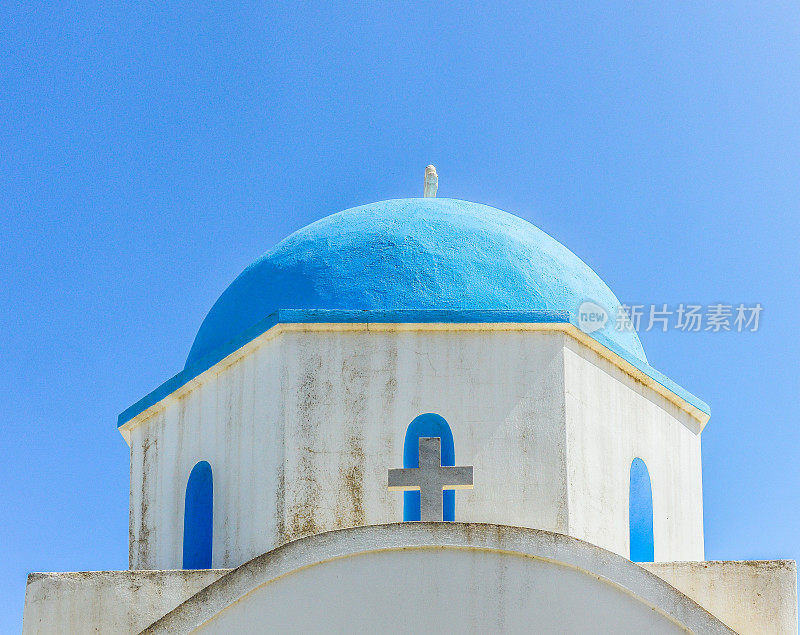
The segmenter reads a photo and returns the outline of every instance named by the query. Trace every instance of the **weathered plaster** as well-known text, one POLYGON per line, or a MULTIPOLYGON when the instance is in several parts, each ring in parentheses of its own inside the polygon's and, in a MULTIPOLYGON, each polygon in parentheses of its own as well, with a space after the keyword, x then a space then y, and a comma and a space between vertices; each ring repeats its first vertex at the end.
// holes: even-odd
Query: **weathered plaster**
MULTIPOLYGON (((325 630, 330 632, 345 613, 349 632, 359 625, 366 631, 441 630, 444 623, 452 630, 532 630, 544 631, 550 618, 557 632, 636 632, 636 609, 605 587, 620 589, 657 613, 686 624, 686 615, 699 612, 694 602, 741 635, 797 634, 796 565, 791 561, 633 563, 570 537, 519 528, 482 525, 412 523, 347 530, 303 539, 253 559, 236 570, 176 571, 110 571, 67 573, 33 573, 28 578, 23 626, 24 634, 136 633, 154 622, 171 632, 187 632, 192 619, 198 624, 211 617, 207 632, 265 630, 267 623, 277 630, 295 630, 313 615, 323 614, 325 630), (416 623, 402 608, 416 602, 427 607, 432 624, 416 623), (669 584, 658 583, 639 569, 649 571, 669 584), (588 613, 592 620, 586 624, 576 622, 588 613), (523 617, 527 620, 522 629, 514 628, 523 617), (402 602, 398 602, 397 589, 403 587, 402 602), (613 618, 626 622, 612 628, 613 618)), ((661 622, 657 616, 637 630, 654 633, 661 622)))
POLYGON ((33 573, 28 576, 23 621, 23 634, 49 635, 130 634, 138 632, 225 574, 228 570, 206 570, 180 571, 103 571, 64 573, 33 573))
POLYGON ((659 578, 623 558, 567 536, 516 527, 455 523, 402 523, 383 526, 360 527, 311 536, 259 556, 198 593, 147 629, 145 633, 218 633, 264 631, 331 632, 499 632, 732 633, 721 621, 659 578))
POLYGON ((796 634, 798 630, 797 611, 797 575, 796 562, 785 560, 771 561, 722 561, 643 563, 641 566, 662 578, 677 589, 703 606, 741 635, 787 635, 796 634))
POLYGON ((569 534, 626 556, 630 554, 628 515, 630 469, 632 461, 638 457, 644 461, 650 473, 653 504, 653 534, 656 560, 702 560, 704 556, 700 426, 697 420, 587 347, 567 338, 564 347, 566 399, 566 431, 569 514, 569 534))
POLYGON ((435 412, 446 418, 453 430, 457 461, 475 466, 475 489, 456 493, 456 519, 525 526, 575 535, 628 556, 627 473, 635 451, 653 465, 657 504, 657 559, 702 558, 699 465, 699 421, 693 415, 570 335, 560 330, 425 328, 373 328, 368 324, 301 325, 281 331, 149 412, 151 416, 127 428, 132 444, 131 565, 135 569, 180 567, 184 491, 189 472, 197 461, 208 460, 214 472, 214 567, 235 566, 286 541, 342 527, 391 522, 402 518, 402 496, 386 490, 388 468, 401 465, 405 428, 419 413, 435 412), (671 443, 679 451, 663 452, 671 443))
POLYGON ((438 310, 408 311, 400 310, 382 311, 313 310, 279 309, 198 361, 187 367, 122 412, 118 418, 118 427, 128 443, 130 429, 150 416, 154 408, 163 407, 162 401, 175 398, 189 391, 225 367, 239 360, 267 341, 287 331, 332 328, 336 330, 430 330, 559 330, 582 342, 685 410, 705 425, 710 415, 710 409, 707 404, 646 363, 621 347, 600 330, 589 335, 577 328, 574 317, 568 311, 438 310))

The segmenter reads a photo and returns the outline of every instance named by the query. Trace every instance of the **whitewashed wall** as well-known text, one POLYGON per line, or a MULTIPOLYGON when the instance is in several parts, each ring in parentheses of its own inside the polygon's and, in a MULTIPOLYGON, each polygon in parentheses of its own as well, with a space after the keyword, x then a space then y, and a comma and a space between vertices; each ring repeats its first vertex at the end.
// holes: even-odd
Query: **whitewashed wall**
POLYGON ((662 617, 701 634, 723 629, 696 604, 742 635, 797 634, 796 565, 791 561, 631 563, 624 558, 566 536, 516 527, 454 523, 400 523, 328 532, 296 541, 257 557, 240 569, 205 571, 133 571, 30 574, 26 590, 23 634, 137 633, 153 623, 147 632, 184 633, 206 623, 207 632, 260 632, 270 626, 277 630, 315 629, 357 631, 455 631, 650 632, 663 624, 662 617))
MULTIPOLYGON (((465 523, 398 523, 391 525, 360 527, 310 536, 263 555, 218 580, 150 626, 144 633, 153 635, 163 633, 317 632, 398 633, 732 633, 726 625, 657 577, 621 556, 563 535, 523 528, 465 523)), ((772 623, 773 617, 760 616, 762 625, 772 623)), ((786 580, 784 591, 790 591, 794 581, 786 580)))
POLYGON ((681 511, 685 493, 700 497, 699 439, 684 426, 689 417, 656 393, 593 359, 591 351, 558 330, 449 328, 413 330, 408 327, 337 325, 324 328, 305 326, 275 328, 252 343, 239 360, 210 370, 176 399, 167 399, 153 408, 154 414, 131 430, 131 568, 175 568, 181 566, 184 492, 189 472, 198 460, 210 461, 214 478, 214 567, 235 566, 286 541, 310 534, 350 526, 401 521, 403 494, 386 490, 387 469, 401 466, 405 429, 416 415, 434 411, 449 421, 455 441, 456 463, 475 465, 475 489, 456 492, 456 520, 524 526, 572 534, 627 556, 627 471, 634 456, 641 456, 651 469, 657 512, 668 520, 656 523, 656 558, 702 558, 702 525, 695 521, 700 510, 691 497, 689 515, 681 511))
POLYGON ((218 373, 211 374, 205 381, 178 400, 167 400, 166 406, 153 417, 131 431, 130 569, 181 569, 185 487, 192 468, 198 461, 205 460, 212 466, 214 493, 213 565, 216 569, 238 564, 276 544, 278 530, 277 493, 280 489, 283 451, 283 427, 279 425, 281 408, 281 340, 272 340, 218 373))
POLYGON ((34 573, 29 576, 26 588, 22 633, 26 635, 126 635, 137 633, 191 597, 202 589, 226 574, 228 570, 204 570, 178 571, 98 571, 67 573, 34 573))
POLYGON ((695 419, 579 342, 568 338, 564 355, 565 359, 569 502, 569 534, 628 557, 630 550, 628 514, 630 467, 634 458, 640 457, 647 465, 652 486, 654 551, 655 560, 700 560, 704 559, 702 485, 699 425, 695 419))
POLYGON ((795 561, 786 560, 770 561, 730 561, 641 563, 642 567, 658 576, 712 613, 741 635, 792 635, 798 633, 797 573, 795 561))
POLYGON ((434 549, 422 551, 382 551, 329 561, 288 575, 247 595, 197 630, 201 633, 292 632, 315 633, 534 633, 686 633, 684 629, 625 591, 580 571, 555 563, 491 551, 434 549))

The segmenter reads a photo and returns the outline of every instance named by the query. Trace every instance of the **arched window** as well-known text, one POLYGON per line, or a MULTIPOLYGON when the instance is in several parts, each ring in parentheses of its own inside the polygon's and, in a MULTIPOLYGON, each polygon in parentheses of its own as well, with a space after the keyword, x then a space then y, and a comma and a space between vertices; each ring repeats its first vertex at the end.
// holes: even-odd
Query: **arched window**
MULTIPOLYGON (((417 416, 410 424, 407 429, 404 442, 403 468, 419 468, 419 437, 439 437, 441 441, 441 466, 455 466, 454 442, 451 430, 446 420, 437 414, 428 413, 417 416)), ((405 491, 404 496, 404 521, 419 521, 421 517, 420 491, 405 491)), ((443 521, 455 521, 455 490, 443 490, 443 521)))
POLYGON ((635 562, 652 562, 654 558, 653 515, 653 507, 651 483, 647 466, 641 458, 635 458, 631 464, 630 473, 629 514, 630 549, 630 559, 635 562))
POLYGON ((213 511, 213 487, 212 470, 210 464, 205 461, 200 461, 192 469, 186 487, 184 520, 183 569, 210 569, 212 565, 213 511))

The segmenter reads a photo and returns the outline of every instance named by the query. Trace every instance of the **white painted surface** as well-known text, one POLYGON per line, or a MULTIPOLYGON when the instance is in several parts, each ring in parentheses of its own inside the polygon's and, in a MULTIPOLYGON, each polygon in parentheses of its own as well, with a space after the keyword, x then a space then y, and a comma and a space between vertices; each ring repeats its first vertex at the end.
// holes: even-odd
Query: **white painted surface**
POLYGON ((729 561, 647 563, 642 566, 660 577, 705 608, 741 635, 789 635, 798 633, 797 606, 797 574, 795 561, 780 560, 776 561, 729 561))
POLYGON ((648 464, 654 488, 656 559, 702 559, 702 520, 698 421, 661 394, 642 384, 564 332, 556 330, 421 328, 345 324, 341 325, 304 325, 265 337, 231 363, 221 364, 154 410, 153 417, 131 428, 131 568, 176 568, 181 566, 184 490, 189 473, 196 461, 209 460, 214 476, 214 567, 233 567, 290 539, 349 526, 386 523, 402 520, 402 495, 386 490, 387 469, 401 466, 406 426, 420 413, 435 412, 447 419, 454 434, 457 463, 475 465, 475 489, 456 493, 456 520, 525 526, 574 535, 628 556, 628 472, 632 458, 640 455, 648 464))
POLYGON ((579 571, 558 564, 490 551, 431 550, 419 551, 384 551, 335 560, 299 571, 257 589, 198 630, 202 633, 246 633, 262 627, 266 632, 335 633, 443 633, 532 633, 678 633, 686 631, 624 592, 579 571))
POLYGON ((92 633, 117 634, 137 633, 205 587, 225 574, 226 570, 203 570, 199 571, 113 571, 62 573, 34 573, 29 576, 26 591, 23 621, 23 635, 80 635, 92 633))
POLYGON ((182 567, 182 545, 185 487, 192 468, 198 461, 207 460, 212 468, 214 491, 213 566, 220 568, 241 562, 272 547, 279 532, 277 527, 276 498, 279 490, 283 451, 283 427, 279 424, 281 407, 281 341, 274 341, 222 371, 181 398, 172 402, 144 425, 133 430, 131 436, 130 564, 133 569, 174 569, 182 567))
POLYGON ((796 565, 791 561, 651 563, 637 566, 618 556, 569 537, 521 528, 454 523, 408 523, 346 530, 302 539, 263 555, 233 571, 133 571, 30 574, 28 582, 23 625, 24 634, 136 633, 161 619, 152 632, 187 632, 207 621, 207 632, 315 631, 426 631, 629 632, 669 632, 678 623, 705 634, 722 628, 705 611, 743 635, 797 633, 796 565), (409 613, 408 606, 425 608, 409 613))
POLYGON ((213 584, 150 627, 146 633, 323 632, 382 632, 629 633, 730 633, 728 627, 665 582, 622 557, 566 536, 528 529, 459 523, 401 523, 392 525, 354 528, 311 536, 254 559, 213 584))
POLYGON ((653 505, 654 560, 704 560, 701 455, 699 427, 697 420, 645 386, 630 378, 617 367, 579 342, 567 338, 564 354, 565 363, 569 520, 569 534, 626 556, 630 554, 628 511, 631 462, 638 457, 645 462, 650 475, 653 505))

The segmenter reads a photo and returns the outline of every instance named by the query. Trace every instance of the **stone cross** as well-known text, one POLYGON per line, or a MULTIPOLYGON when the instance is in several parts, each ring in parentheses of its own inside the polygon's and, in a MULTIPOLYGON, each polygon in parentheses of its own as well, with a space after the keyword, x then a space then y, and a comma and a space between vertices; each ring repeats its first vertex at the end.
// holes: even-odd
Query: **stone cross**
POLYGON ((388 475, 388 488, 392 491, 421 491, 421 521, 443 521, 443 489, 473 489, 473 466, 441 466, 441 439, 437 437, 419 437, 419 468, 410 468, 390 469, 388 475))

